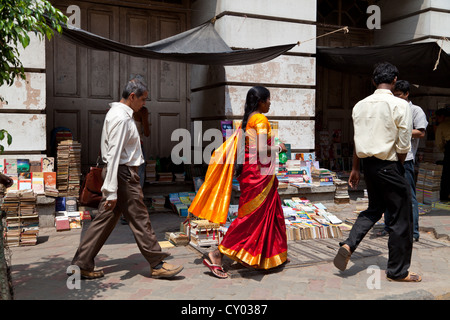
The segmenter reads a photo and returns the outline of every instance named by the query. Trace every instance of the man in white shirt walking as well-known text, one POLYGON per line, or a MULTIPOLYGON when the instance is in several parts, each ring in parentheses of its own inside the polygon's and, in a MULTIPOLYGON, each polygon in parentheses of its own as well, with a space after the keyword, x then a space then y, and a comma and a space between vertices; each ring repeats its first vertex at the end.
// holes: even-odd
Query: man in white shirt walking
POLYGON ((412 211, 410 187, 404 176, 405 169, 403 163, 411 146, 411 139, 412 123, 410 106, 406 101, 396 97, 391 92, 397 80, 398 72, 397 68, 389 63, 380 63, 375 68, 373 74, 373 82, 377 89, 374 93, 356 104, 352 112, 354 128, 354 150, 352 171, 349 178, 349 184, 352 188, 356 187, 360 179, 360 159, 362 159, 365 179, 369 200, 368 209, 360 213, 347 239, 340 243, 340 247, 333 263, 339 270, 344 271, 352 254, 368 232, 388 208, 390 217, 388 224, 389 232, 388 248, 389 252, 386 274, 389 281, 398 281, 417 282, 422 280, 420 276, 407 270, 410 266, 412 251, 412 211))
POLYGON ((122 213, 128 222, 141 252, 149 263, 151 276, 155 278, 170 278, 182 271, 183 267, 171 265, 162 260, 171 254, 162 251, 152 227, 146 206, 143 201, 143 193, 139 181, 138 168, 144 161, 142 154, 139 133, 133 119, 133 112, 137 112, 143 107, 148 96, 148 90, 144 84, 136 78, 128 82, 123 92, 121 101, 112 103, 104 122, 101 139, 101 152, 103 161, 106 165, 102 173, 104 180, 102 188, 102 199, 100 203, 98 212, 83 236, 78 249, 71 264, 79 266, 81 273, 81 277, 87 279, 95 279, 104 275, 102 270, 94 270, 95 265, 94 259, 116 225, 122 213))

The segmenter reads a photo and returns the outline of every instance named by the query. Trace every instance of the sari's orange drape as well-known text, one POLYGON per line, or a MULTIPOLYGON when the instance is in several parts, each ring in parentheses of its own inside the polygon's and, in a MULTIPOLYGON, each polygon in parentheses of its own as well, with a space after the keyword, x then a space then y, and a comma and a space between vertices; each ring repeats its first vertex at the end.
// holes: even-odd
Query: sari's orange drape
POLYGON ((189 208, 189 212, 198 217, 215 223, 224 224, 227 219, 232 189, 232 183, 237 153, 237 147, 242 136, 242 130, 239 128, 217 149, 213 153, 206 173, 205 180, 189 208))

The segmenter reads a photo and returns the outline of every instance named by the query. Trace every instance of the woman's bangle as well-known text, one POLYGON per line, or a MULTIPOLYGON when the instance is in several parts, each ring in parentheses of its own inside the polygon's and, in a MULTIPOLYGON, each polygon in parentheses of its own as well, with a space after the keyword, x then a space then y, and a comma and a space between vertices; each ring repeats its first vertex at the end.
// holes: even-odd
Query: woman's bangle
POLYGON ((282 152, 282 148, 281 145, 278 145, 279 151, 280 154, 282 152))

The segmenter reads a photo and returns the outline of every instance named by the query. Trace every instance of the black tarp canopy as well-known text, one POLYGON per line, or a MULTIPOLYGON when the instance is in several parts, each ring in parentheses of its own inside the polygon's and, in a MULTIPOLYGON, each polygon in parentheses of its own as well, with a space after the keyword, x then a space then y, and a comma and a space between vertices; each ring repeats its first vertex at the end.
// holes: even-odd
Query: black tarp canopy
MULTIPOLYGON (((221 65, 225 66, 253 64, 267 62, 292 49, 297 43, 266 47, 257 49, 233 50, 228 46, 216 31, 213 22, 209 21, 197 27, 171 37, 156 42, 141 46, 124 44, 71 26, 62 25, 63 31, 62 36, 70 42, 96 50, 112 51, 134 56, 152 59, 204 65, 221 65)), ((335 47, 317 47, 317 64, 332 69, 348 73, 372 75, 375 63, 386 61, 396 65, 400 73, 399 78, 418 85, 450 88, 450 56, 435 42, 387 46, 335 47), (433 70, 439 57, 439 63, 437 69, 433 70)))
POLYGON ((216 31, 212 22, 207 22, 197 27, 171 37, 145 45, 140 46, 134 45, 128 45, 102 37, 75 27, 69 26, 62 26, 63 29, 62 36, 66 39, 75 44, 91 48, 96 50, 111 51, 117 52, 133 56, 159 60, 164 60, 185 63, 205 65, 245 65, 266 62, 275 58, 293 48, 298 43, 244 50, 232 50, 224 41, 216 31))
POLYGON ((317 47, 317 64, 331 69, 347 73, 372 75, 374 65, 379 62, 390 62, 398 68, 399 72, 399 79, 406 80, 413 84, 425 86, 441 87, 450 88, 450 56, 435 42, 421 43, 400 45, 384 46, 339 47, 335 48, 325 47, 317 47), (437 69, 433 70, 439 57, 439 62, 437 69))

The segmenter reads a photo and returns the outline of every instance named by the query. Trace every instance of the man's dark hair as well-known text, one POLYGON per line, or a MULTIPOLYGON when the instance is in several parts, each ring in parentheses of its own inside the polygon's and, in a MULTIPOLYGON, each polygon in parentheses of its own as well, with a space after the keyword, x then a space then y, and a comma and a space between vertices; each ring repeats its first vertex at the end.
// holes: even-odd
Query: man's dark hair
POLYGON ((131 93, 134 93, 138 98, 140 97, 148 90, 144 82, 137 78, 135 78, 128 81, 128 82, 124 89, 122 93, 122 98, 127 99, 128 99, 131 93))
POLYGON ((400 91, 404 93, 404 94, 409 93, 410 93, 410 83, 408 81, 404 80, 397 80, 395 86, 394 91, 400 91))
POLYGON ((377 86, 383 83, 390 84, 394 81, 395 77, 398 77, 399 73, 397 68, 393 65, 387 62, 384 62, 376 64, 373 73, 373 80, 374 82, 377 86))

